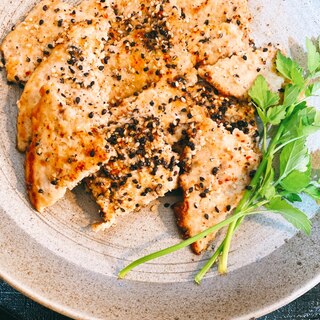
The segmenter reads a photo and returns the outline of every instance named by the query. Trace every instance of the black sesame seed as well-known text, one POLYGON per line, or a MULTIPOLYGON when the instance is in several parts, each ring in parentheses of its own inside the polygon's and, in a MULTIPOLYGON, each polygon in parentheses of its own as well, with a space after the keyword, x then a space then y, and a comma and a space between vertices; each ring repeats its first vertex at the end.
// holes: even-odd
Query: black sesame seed
POLYGON ((215 210, 218 214, 220 211, 216 205, 215 210))
POLYGON ((76 97, 75 100, 76 103, 79 104, 81 99, 79 98, 81 97, 76 97))
POLYGON ((202 198, 205 198, 206 197, 206 193, 204 192, 203 192, 198 195, 202 198))
POLYGON ((204 214, 204 218, 208 220, 209 219, 209 215, 208 214, 204 214))
POLYGON ((255 176, 256 172, 256 170, 253 170, 249 172, 249 177, 252 178, 255 176))
POLYGON ((256 130, 253 136, 254 138, 259 137, 260 133, 259 135, 259 131, 256 130))
POLYGON ((52 186, 53 185, 57 185, 58 184, 58 180, 56 179, 55 179, 51 181, 52 186))
POLYGON ((107 113, 107 109, 103 109, 101 113, 103 115, 105 115, 107 113))
POLYGON ((95 150, 92 149, 90 152, 90 157, 94 157, 95 155, 95 150))
POLYGON ((45 21, 41 19, 40 21, 39 19, 39 25, 42 25, 44 22, 45 21))
POLYGON ((43 189, 39 189, 38 192, 38 193, 42 193, 40 194, 44 193, 43 189))
POLYGON ((226 208, 227 211, 230 211, 231 207, 231 205, 227 205, 226 208))
POLYGON ((252 190, 252 186, 249 185, 244 188, 247 190, 252 190))
POLYGON ((166 208, 170 207, 170 203, 165 203, 164 206, 166 208))
POLYGON ((63 23, 63 19, 58 20, 58 24, 57 22, 58 27, 61 27, 63 23))
POLYGON ((97 68, 101 71, 103 71, 104 70, 104 66, 102 65, 97 68))
POLYGON ((93 118, 94 117, 94 113, 92 112, 91 111, 88 115, 89 118, 93 118))
POLYGON ((121 75, 117 75, 116 78, 119 82, 122 78, 122 76, 121 75))
POLYGON ((247 60, 247 56, 245 55, 244 54, 242 58, 244 58, 242 59, 246 61, 247 60))
POLYGON ((42 9, 44 10, 42 11, 47 11, 48 10, 48 6, 46 5, 44 5, 42 9))
POLYGON ((218 175, 217 174, 219 170, 219 168, 218 167, 214 167, 212 170, 212 174, 214 175, 218 175))

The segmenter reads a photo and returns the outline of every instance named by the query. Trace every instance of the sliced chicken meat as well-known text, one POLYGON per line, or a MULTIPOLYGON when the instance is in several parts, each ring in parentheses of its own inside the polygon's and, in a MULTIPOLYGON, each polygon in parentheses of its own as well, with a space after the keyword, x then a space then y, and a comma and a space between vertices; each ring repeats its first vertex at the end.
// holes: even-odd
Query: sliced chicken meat
MULTIPOLYGON (((96 41, 104 40, 104 48, 99 43, 99 50, 93 51, 95 63, 92 69, 100 68, 102 77, 100 82, 102 90, 109 90, 110 96, 106 103, 115 103, 147 87, 152 83, 156 82, 164 76, 173 78, 178 75, 188 79, 190 86, 196 82, 196 70, 192 67, 207 57, 211 50, 210 61, 216 61, 221 57, 229 56, 236 50, 243 49, 243 33, 237 26, 230 24, 225 24, 218 28, 209 25, 205 26, 212 37, 210 44, 196 45, 190 45, 191 52, 184 46, 184 42, 175 37, 175 29, 183 19, 176 15, 176 25, 168 26, 166 22, 166 15, 158 9, 158 5, 153 5, 146 22, 133 30, 125 37, 118 41, 110 42, 106 36, 108 28, 107 23, 110 19, 97 18, 88 26, 86 21, 71 27, 67 36, 68 40, 54 49, 50 57, 40 65, 30 78, 18 103, 19 108, 18 125, 18 147, 19 151, 25 151, 31 138, 31 119, 30 115, 40 96, 39 93, 40 89, 49 79, 58 81, 65 76, 66 70, 72 67, 73 59, 69 53, 71 46, 81 49, 84 53, 88 50, 86 46, 89 46, 89 50, 96 41), (95 39, 95 25, 99 30, 99 38, 95 39), (79 38, 82 34, 88 38, 79 38), (106 29, 104 35, 103 25, 106 29)), ((190 39, 191 43, 199 36, 198 31, 190 39)), ((165 4, 172 9, 172 4, 165 4)), ((78 63, 80 68, 82 63, 78 63)), ((75 78, 71 74, 71 79, 75 78)))
MULTIPOLYGON (((227 214, 236 207, 242 196, 246 187, 250 182, 250 175, 257 167, 259 163, 260 155, 251 136, 236 128, 232 133, 226 130, 223 126, 209 120, 211 124, 208 129, 202 131, 202 137, 205 141, 204 145, 198 150, 192 160, 191 168, 180 176, 180 185, 184 192, 184 201, 175 206, 175 211, 178 225, 181 229, 185 237, 191 237, 220 222, 225 219, 227 214)), ((194 252, 198 254, 205 250, 214 238, 215 232, 203 239, 199 240, 192 245, 194 252)))
MULTIPOLYGON (((96 125, 95 120, 91 118, 90 108, 86 105, 85 108, 77 105, 59 93, 59 86, 55 84, 51 84, 42 88, 41 92, 42 96, 39 103, 34 111, 32 124, 33 138, 26 155, 26 160, 25 167, 27 188, 30 200, 34 207, 40 212, 45 208, 53 204, 58 200, 63 197, 67 189, 72 189, 84 178, 98 171, 101 165, 109 160, 111 156, 115 156, 116 152, 106 146, 105 136, 100 132, 103 128, 96 125)), ((91 110, 95 110, 93 106, 91 110)))
POLYGON ((87 179, 87 185, 101 208, 102 216, 105 223, 97 224, 96 227, 105 228, 111 226, 117 215, 131 212, 138 209, 177 187, 178 175, 181 169, 177 166, 180 156, 179 151, 189 144, 192 137, 206 115, 205 108, 195 107, 193 101, 186 92, 183 82, 179 82, 175 87, 169 86, 165 80, 158 82, 155 86, 144 91, 137 97, 126 99, 118 106, 110 109, 107 140, 117 152, 117 156, 103 166, 100 172, 87 179))
MULTIPOLYGON (((72 92, 74 102, 79 96, 78 90, 94 87, 101 91, 99 96, 104 100, 98 101, 98 105, 104 104, 108 99, 110 90, 109 86, 103 87, 102 84, 104 80, 103 72, 100 68, 104 68, 103 60, 105 56, 102 52, 104 47, 105 39, 105 30, 108 30, 108 24, 107 20, 100 20, 93 24, 88 26, 85 22, 70 30, 70 40, 66 43, 58 45, 52 52, 48 59, 41 64, 32 75, 26 85, 23 93, 18 103, 19 111, 17 123, 18 135, 18 150, 25 151, 32 137, 32 125, 31 116, 41 97, 40 89, 48 83, 56 83, 61 84, 65 92, 72 92)), ((89 95, 92 93, 88 89, 89 95)))
POLYGON ((281 87, 283 80, 275 71, 274 60, 277 51, 278 50, 270 45, 262 49, 250 49, 247 51, 241 52, 226 58, 219 60, 216 64, 204 66, 199 69, 200 76, 207 80, 210 84, 218 89, 221 93, 239 98, 246 98, 248 91, 259 74, 263 75, 267 80, 272 90, 276 90, 281 87))
MULTIPOLYGON (((179 183, 184 192, 184 201, 175 205, 175 211, 177 222, 185 237, 191 237, 225 219, 226 215, 236 207, 250 179, 260 160, 260 154, 257 144, 258 133, 254 115, 254 108, 246 103, 241 103, 234 98, 220 95, 218 91, 205 82, 201 82, 189 90, 197 106, 207 110, 208 116, 202 123, 202 129, 193 139, 193 143, 198 146, 196 154, 190 154, 190 149, 186 148, 182 157, 185 161, 184 172, 180 177, 179 183)), ((193 250, 198 254, 207 248, 216 235, 212 234, 192 245, 193 250)))
POLYGON ((69 21, 78 19, 78 15, 72 13, 73 7, 58 0, 44 0, 35 6, 27 16, 24 21, 15 26, 14 30, 7 35, 1 46, 1 51, 3 52, 7 74, 8 81, 14 82, 27 81, 37 66, 50 55, 51 51, 67 29, 69 25, 69 21))

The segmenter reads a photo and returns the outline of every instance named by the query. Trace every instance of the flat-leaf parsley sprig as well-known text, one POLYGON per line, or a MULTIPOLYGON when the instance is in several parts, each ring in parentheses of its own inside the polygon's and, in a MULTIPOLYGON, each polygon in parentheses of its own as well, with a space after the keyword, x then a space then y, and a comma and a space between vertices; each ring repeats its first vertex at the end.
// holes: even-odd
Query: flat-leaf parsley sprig
POLYGON ((306 140, 309 135, 320 129, 320 113, 316 108, 308 106, 307 101, 311 96, 320 96, 320 43, 315 44, 307 38, 307 47, 308 65, 306 71, 295 61, 278 51, 276 59, 276 67, 278 71, 285 79, 285 83, 283 87, 283 95, 270 91, 267 82, 263 76, 258 76, 249 92, 252 101, 263 124, 262 151, 262 160, 250 184, 246 189, 243 197, 231 217, 204 231, 193 237, 167 248, 138 259, 119 272, 119 278, 124 278, 129 271, 141 264, 154 259, 181 249, 228 225, 227 233, 213 255, 195 277, 195 281, 199 284, 207 272, 218 259, 219 263, 218 269, 221 274, 227 273, 228 256, 233 236, 235 232, 246 216, 268 212, 273 212, 281 215, 296 228, 309 235, 311 231, 311 222, 308 216, 290 203, 301 202, 301 193, 308 195, 316 200, 320 200, 320 178, 312 176, 311 163, 311 158, 306 145, 306 140))

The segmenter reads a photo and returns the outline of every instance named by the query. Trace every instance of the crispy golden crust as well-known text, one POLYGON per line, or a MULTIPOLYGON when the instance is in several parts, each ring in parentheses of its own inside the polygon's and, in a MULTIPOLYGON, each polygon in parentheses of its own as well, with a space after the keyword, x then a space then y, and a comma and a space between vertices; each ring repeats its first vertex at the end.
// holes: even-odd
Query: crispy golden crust
MULTIPOLYGON (((210 130, 202 132, 202 136, 205 140, 204 144, 196 154, 192 157, 190 169, 180 176, 180 185, 184 192, 184 202, 176 206, 175 211, 179 227, 183 229, 185 237, 191 237, 220 222, 236 207, 246 187, 250 181, 250 172, 256 169, 259 163, 260 153, 256 151, 255 144, 252 138, 252 129, 249 134, 245 134, 237 128, 232 133, 213 122, 210 130)), ((193 244, 193 250, 198 254, 207 248, 210 243, 215 237, 215 232, 193 244)))
MULTIPOLYGON (((254 107, 244 102, 240 102, 234 98, 221 95, 218 91, 205 82, 200 82, 195 86, 188 89, 196 107, 200 107, 207 111, 207 117, 202 117, 201 130, 192 140, 196 150, 192 152, 189 147, 185 148, 181 158, 185 162, 184 171, 180 176, 179 183, 184 192, 184 201, 177 204, 174 208, 178 226, 182 231, 183 236, 187 238, 193 236, 223 220, 236 206, 250 180, 250 174, 258 165, 260 158, 260 153, 257 147, 257 141, 258 133, 254 116, 254 107)), ((193 252, 199 254, 206 249, 215 236, 215 233, 192 244, 193 252)))
POLYGON ((257 49, 248 48, 248 50, 238 52, 235 55, 219 60, 216 64, 204 66, 199 69, 199 75, 202 77, 223 94, 227 96, 233 96, 239 99, 243 99, 247 97, 248 91, 253 84, 258 75, 263 75, 270 84, 270 87, 274 90, 280 88, 284 79, 277 75, 274 65, 274 60, 277 50, 270 45, 265 48, 257 49))
POLYGON ((43 60, 51 53, 53 46, 55 46, 56 40, 65 32, 66 24, 60 26, 59 21, 69 21, 71 16, 72 6, 57 0, 44 0, 35 6, 27 16, 24 21, 17 25, 13 31, 8 34, 1 45, 1 50, 4 56, 8 80, 14 82, 26 82, 34 70, 39 64, 43 60))
MULTIPOLYGON (((71 24, 64 20, 66 31, 59 41, 60 45, 53 49, 31 76, 18 103, 19 110, 18 125, 18 149, 24 152, 31 138, 31 112, 40 99, 39 90, 48 81, 64 81, 68 78, 75 78, 74 74, 66 76, 71 58, 68 52, 68 47, 75 46, 87 53, 88 49, 82 45, 92 47, 93 42, 104 39, 103 48, 99 51, 90 50, 94 55, 95 63, 91 66, 94 73, 98 67, 105 67, 101 75, 100 84, 102 88, 108 88, 110 93, 107 103, 117 103, 123 99, 158 81, 164 76, 169 77, 182 76, 189 80, 191 85, 196 79, 196 71, 193 66, 215 63, 220 57, 227 57, 240 50, 244 50, 249 46, 243 27, 248 21, 247 16, 244 12, 239 26, 235 17, 227 18, 236 6, 238 10, 246 10, 243 1, 237 1, 219 6, 214 4, 215 9, 208 19, 208 14, 211 2, 203 3, 195 8, 188 8, 188 4, 163 1, 159 0, 151 5, 148 1, 134 1, 125 6, 122 0, 118 0, 115 4, 117 8, 117 18, 109 6, 104 6, 94 0, 88 0, 74 9, 77 20, 71 24), (86 35, 86 41, 79 39, 79 35, 86 35), (101 37, 101 25, 106 25, 101 37), (163 5, 163 12, 159 11, 159 4, 163 5), (197 13, 197 19, 193 19, 195 9, 197 13), (130 20, 127 16, 131 11, 130 20), (108 28, 109 22, 111 26, 109 32, 108 28), (100 26, 97 30, 93 26, 100 26), (105 56, 100 56, 102 51, 105 56)), ((21 46, 26 46, 26 39, 17 39, 21 46)), ((88 55, 85 60, 91 60, 92 56, 88 55)), ((81 77, 77 82, 82 82, 81 77)))
POLYGON ((142 92, 136 97, 124 100, 119 106, 110 109, 108 139, 114 143, 114 147, 117 153, 117 157, 106 163, 98 173, 86 180, 88 185, 101 209, 104 221, 112 223, 103 224, 104 228, 109 227, 114 222, 117 215, 131 212, 146 205, 155 199, 176 188, 180 169, 177 165, 181 157, 173 147, 180 144, 183 149, 193 131, 197 130, 206 114, 203 108, 194 107, 194 102, 186 91, 183 82, 179 82, 180 88, 168 86, 167 82, 164 80, 157 83, 154 88, 150 88, 142 92))
POLYGON ((29 196, 31 202, 38 211, 42 211, 45 208, 53 204, 65 195, 66 189, 73 189, 82 179, 99 170, 100 165, 108 161, 110 157, 116 155, 111 146, 106 149, 105 142, 105 133, 102 128, 98 127, 93 120, 84 122, 84 118, 88 118, 87 110, 83 111, 80 107, 72 108, 66 108, 66 99, 57 94, 58 89, 52 84, 42 88, 41 92, 42 96, 39 103, 34 111, 32 124, 33 136, 32 141, 26 155, 25 169, 26 177, 26 183, 29 196))

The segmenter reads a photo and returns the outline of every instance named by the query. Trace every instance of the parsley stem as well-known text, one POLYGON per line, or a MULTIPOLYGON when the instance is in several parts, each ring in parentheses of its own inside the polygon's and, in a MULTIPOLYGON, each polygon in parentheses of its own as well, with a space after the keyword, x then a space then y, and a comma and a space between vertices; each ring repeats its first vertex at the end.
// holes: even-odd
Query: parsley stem
POLYGON ((216 261, 222 251, 224 247, 225 239, 220 245, 213 255, 207 262, 204 266, 197 274, 194 279, 197 284, 200 284, 204 276, 209 270, 216 261))
POLYGON ((228 229, 227 234, 225 238, 223 250, 221 258, 219 262, 218 268, 218 272, 221 274, 226 274, 227 272, 228 256, 230 249, 232 239, 235 229, 237 222, 238 221, 234 221, 229 225, 228 229))
POLYGON ((242 217, 245 214, 242 212, 238 212, 238 213, 223 221, 215 225, 192 237, 177 244, 162 250, 152 253, 134 261, 127 266, 119 272, 118 277, 122 279, 126 276, 126 274, 134 268, 146 262, 160 257, 171 253, 181 249, 203 238, 211 233, 216 231, 228 225, 232 222, 242 217))
POLYGON ((267 126, 268 125, 264 124, 263 135, 263 153, 265 153, 267 148, 267 126))

